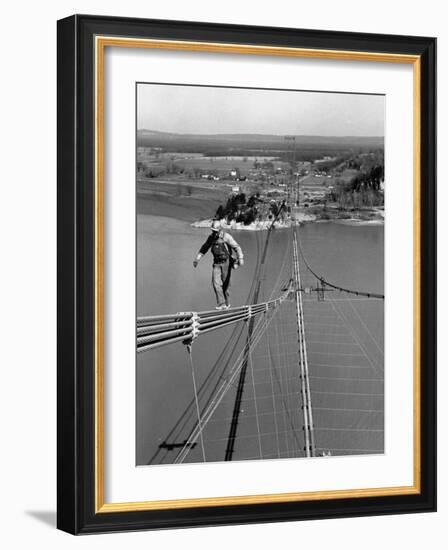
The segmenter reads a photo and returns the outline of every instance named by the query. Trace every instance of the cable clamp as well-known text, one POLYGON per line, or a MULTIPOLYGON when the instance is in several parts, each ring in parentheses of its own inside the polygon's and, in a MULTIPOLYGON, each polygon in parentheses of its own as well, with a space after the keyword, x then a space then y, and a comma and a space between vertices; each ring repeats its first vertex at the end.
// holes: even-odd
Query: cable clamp
POLYGON ((187 346, 188 353, 191 353, 192 344, 199 334, 199 316, 197 312, 188 312, 188 315, 190 315, 191 323, 191 331, 186 339, 181 342, 187 346))
POLYGON ((192 312, 192 318, 191 316, 192 324, 191 341, 192 343, 194 339, 196 339, 199 334, 199 316, 197 312, 192 312))

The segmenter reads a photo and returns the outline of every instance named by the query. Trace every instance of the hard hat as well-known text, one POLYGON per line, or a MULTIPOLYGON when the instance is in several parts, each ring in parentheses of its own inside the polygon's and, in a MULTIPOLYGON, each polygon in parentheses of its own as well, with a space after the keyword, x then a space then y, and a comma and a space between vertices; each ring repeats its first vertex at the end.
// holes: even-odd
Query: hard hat
POLYGON ((217 220, 213 220, 211 226, 211 230, 215 232, 219 232, 221 228, 221 225, 219 221, 217 220))

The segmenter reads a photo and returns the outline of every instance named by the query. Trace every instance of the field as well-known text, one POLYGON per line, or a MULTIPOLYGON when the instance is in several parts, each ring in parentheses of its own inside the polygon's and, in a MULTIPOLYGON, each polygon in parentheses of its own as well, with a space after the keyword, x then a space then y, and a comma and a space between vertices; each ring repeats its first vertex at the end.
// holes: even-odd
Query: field
MULTIPOLYGON (((291 141, 287 141, 283 135, 235 134, 217 134, 213 135, 201 134, 179 134, 153 131, 140 129, 137 134, 137 147, 158 148, 162 151, 187 154, 201 152, 206 156, 268 156, 273 156, 286 158, 291 156, 291 141)), ((378 148, 383 148, 385 139, 378 137, 361 137, 307 136, 295 135, 296 160, 315 160, 323 157, 378 148)))
POLYGON ((181 180, 174 181, 164 180, 137 180, 137 214, 168 217, 191 222, 195 221, 199 218, 208 218, 213 216, 218 206, 227 200, 228 189, 221 189, 210 182, 192 181, 187 184, 181 180))
POLYGON ((184 171, 193 174, 195 170, 204 173, 209 173, 221 176, 228 176, 231 171, 238 171, 239 175, 247 176, 251 170, 256 169, 257 165, 270 161, 275 169, 284 169, 289 166, 286 162, 279 160, 272 156, 205 156, 201 154, 167 153, 156 154, 150 153, 147 149, 141 148, 138 152, 138 161, 144 164, 148 169, 152 170, 156 173, 164 173, 184 171))
MULTIPOLYGON (((147 195, 150 191, 158 196, 166 209, 172 207, 183 220, 188 212, 180 212, 178 199, 183 198, 185 204, 195 202, 199 188, 221 193, 219 205, 224 206, 229 195, 242 193, 249 197, 255 195, 266 201, 288 199, 288 188, 294 181, 299 187, 300 198, 306 206, 315 206, 323 204, 336 204, 343 210, 379 206, 383 205, 384 173, 383 138, 368 138, 295 136, 294 144, 283 136, 263 135, 204 135, 170 134, 140 130, 137 135, 137 166, 138 192, 147 195), (168 185, 170 198, 163 190, 168 185)), ((216 211, 218 205, 214 200, 209 211, 216 211)), ((252 215, 261 216, 255 208, 252 215)))

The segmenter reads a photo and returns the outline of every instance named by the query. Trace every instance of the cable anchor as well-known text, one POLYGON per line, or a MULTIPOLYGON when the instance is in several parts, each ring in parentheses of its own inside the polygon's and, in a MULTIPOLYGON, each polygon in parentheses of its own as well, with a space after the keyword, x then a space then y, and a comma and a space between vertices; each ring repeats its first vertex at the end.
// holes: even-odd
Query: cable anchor
POLYGON ((191 355, 192 344, 195 339, 199 336, 199 331, 200 325, 199 320, 199 316, 197 312, 191 312, 191 322, 192 320, 191 328, 190 337, 183 341, 183 344, 187 346, 187 350, 191 355))

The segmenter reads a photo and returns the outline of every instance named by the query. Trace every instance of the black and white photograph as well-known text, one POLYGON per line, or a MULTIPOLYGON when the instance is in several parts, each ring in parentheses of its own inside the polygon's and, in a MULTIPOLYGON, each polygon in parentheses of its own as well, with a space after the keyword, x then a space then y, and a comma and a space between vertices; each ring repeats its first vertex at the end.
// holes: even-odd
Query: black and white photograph
POLYGON ((385 184, 384 161, 385 96, 365 94, 138 83, 136 127, 137 297, 136 465, 326 457, 384 453, 384 204, 385 184))

